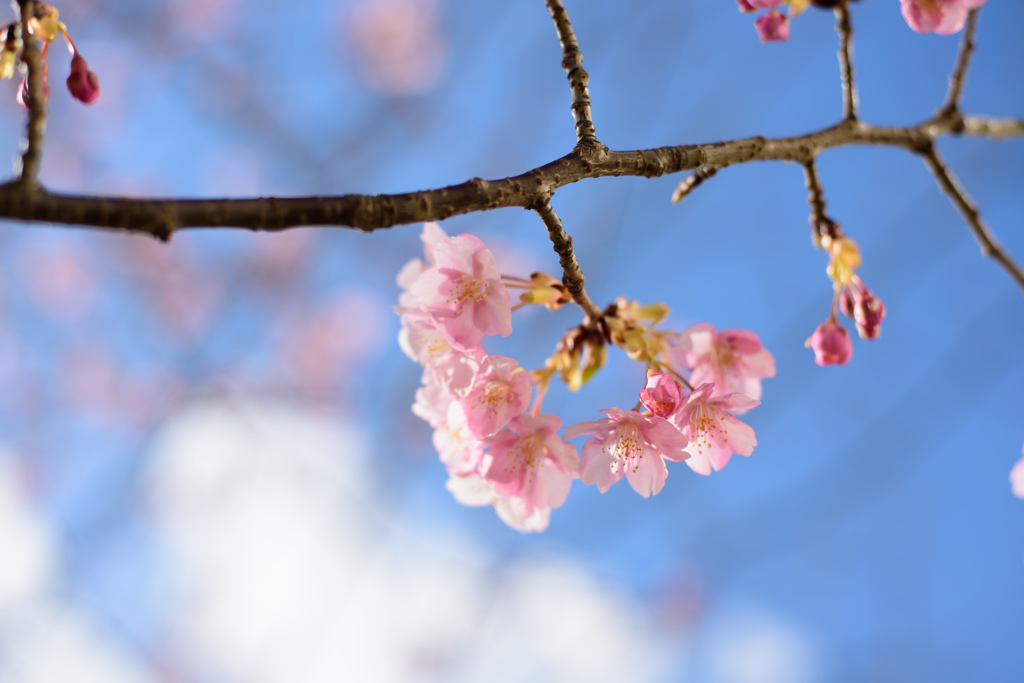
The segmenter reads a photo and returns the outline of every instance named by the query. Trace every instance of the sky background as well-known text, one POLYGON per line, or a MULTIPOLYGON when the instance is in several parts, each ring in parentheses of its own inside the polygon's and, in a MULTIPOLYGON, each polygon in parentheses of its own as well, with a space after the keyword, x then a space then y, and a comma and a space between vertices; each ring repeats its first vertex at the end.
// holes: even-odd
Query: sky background
MULTIPOLYGON (((889 309, 878 341, 856 340, 849 365, 820 369, 802 343, 827 316, 832 295, 823 253, 810 245, 802 169, 789 163, 751 164, 725 169, 676 207, 668 199, 682 176, 588 180, 559 190, 552 203, 572 236, 591 297, 602 307, 619 295, 670 304, 672 330, 700 322, 755 331, 777 360, 778 376, 764 383, 763 404, 744 418, 758 433, 755 453, 706 478, 676 464, 659 496, 643 500, 623 483, 603 495, 577 483, 543 535, 519 535, 486 509, 463 508, 451 499, 426 426, 409 412, 421 370, 398 350, 395 274, 422 249, 416 224, 373 233, 315 227, 274 235, 225 230, 180 232, 171 243, 58 227, 7 224, 0 228, 0 512, 0 681, 275 683, 279 681, 617 680, 722 682, 1018 680, 1024 621, 1024 502, 1011 496, 1007 477, 1024 444, 1024 301, 1012 281, 988 259, 920 161, 897 149, 845 148, 823 153, 818 164, 830 215, 862 246, 861 276, 889 309)), ((52 190, 136 196, 236 196, 401 192, 515 175, 566 154, 575 140, 556 33, 541 0, 309 0, 301 4, 263 0, 80 0, 57 8, 104 89, 98 104, 85 108, 66 95, 64 48, 52 52, 50 114, 41 179, 52 190)), ((842 112, 832 14, 813 9, 792 21, 790 42, 763 46, 734 2, 566 0, 588 71, 597 135, 612 150, 802 133, 834 124, 842 112)), ((941 101, 959 40, 914 34, 902 20, 896 0, 867 0, 853 7, 856 71, 864 121, 907 125, 926 119, 941 101)), ((1010 254, 1024 261, 1024 141, 942 140, 939 147, 1010 254)), ((984 8, 964 101, 966 113, 1024 117, 1022 4, 993 0, 984 8)), ((487 242, 505 273, 559 272, 541 221, 530 212, 507 209, 446 220, 448 234, 473 231, 487 242)), ((543 406, 570 424, 635 404, 644 369, 613 349, 608 366, 577 395, 554 386, 543 406)), ((537 368, 579 313, 515 312, 513 336, 487 346, 537 368)), ((0 148, 16 155, 24 121, 12 81, 0 85, 0 148)))

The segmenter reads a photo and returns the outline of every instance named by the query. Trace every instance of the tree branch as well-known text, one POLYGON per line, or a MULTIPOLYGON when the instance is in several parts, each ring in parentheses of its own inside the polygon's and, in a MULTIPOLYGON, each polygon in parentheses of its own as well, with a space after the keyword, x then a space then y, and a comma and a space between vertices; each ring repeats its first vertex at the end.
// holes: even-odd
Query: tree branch
MULTIPOLYGON (((102 228, 147 234, 166 240, 179 228, 240 228, 259 231, 277 231, 299 226, 345 226, 366 231, 507 207, 531 208, 542 203, 561 187, 588 178, 615 176, 654 177, 704 167, 723 167, 756 161, 790 161, 803 164, 817 157, 823 150, 850 145, 892 146, 920 153, 928 149, 938 136, 960 134, 948 119, 933 119, 914 127, 875 127, 859 122, 845 122, 801 136, 770 139, 761 136, 708 144, 684 145, 632 151, 609 151, 598 161, 576 150, 559 159, 514 177, 491 181, 476 178, 450 187, 389 195, 347 195, 319 197, 231 199, 138 199, 51 193, 41 187, 30 193, 16 182, 0 185, 0 218, 102 228)), ((998 138, 1024 136, 1024 124, 969 116, 965 132, 985 136, 988 129, 998 138)))
POLYGON ((22 47, 21 59, 27 69, 27 91, 24 98, 28 114, 28 120, 26 126, 26 140, 21 160, 21 167, 19 175, 19 183, 26 187, 35 187, 41 162, 45 129, 46 115, 43 91, 42 59, 34 38, 30 32, 30 21, 34 14, 34 0, 19 0, 22 47))
POLYGON ((857 119, 858 95, 855 87, 854 72, 852 60, 852 28, 847 0, 841 0, 835 8, 836 24, 836 31, 840 40, 838 55, 840 63, 844 110, 844 120, 853 120, 857 119))
POLYGON ((947 93, 944 103, 940 108, 937 114, 941 116, 954 116, 958 113, 968 64, 975 47, 974 39, 976 28, 978 9, 973 9, 969 11, 965 27, 963 31, 956 61, 953 69, 950 74, 947 93))
POLYGON ((808 191, 807 199, 810 209, 809 221, 812 232, 812 238, 815 244, 819 245, 822 237, 827 235, 833 238, 838 237, 839 229, 836 223, 826 214, 826 206, 823 195, 823 189, 817 173, 815 162, 811 160, 803 164, 805 175, 805 185, 808 191))
POLYGON ((994 259, 1011 277, 1024 293, 1024 273, 1016 263, 1006 254, 982 219, 978 208, 938 154, 933 145, 922 153, 922 157, 941 188, 963 217, 979 245, 983 256, 994 259))
POLYGON ((718 170, 716 167, 701 167, 692 173, 679 183, 672 195, 671 199, 672 203, 678 203, 706 180, 717 174, 718 170))
POLYGON ((584 288, 585 278, 574 253, 572 237, 568 235, 562 226, 561 221, 555 213, 547 199, 533 208, 543 220, 546 227, 555 252, 559 255, 559 262, 563 270, 562 282, 576 303, 584 312, 586 316, 584 326, 596 324, 603 316, 602 311, 591 301, 584 288))
POLYGON ((1001 119, 973 116, 966 116, 962 118, 963 128, 960 132, 967 135, 984 137, 997 141, 1012 137, 1019 137, 1024 135, 1024 120, 1007 118, 1001 119))
POLYGON ((577 40, 567 14, 560 0, 544 0, 553 19, 563 52, 562 68, 566 71, 572 93, 572 110, 576 128, 577 146, 604 149, 603 145, 597 140, 595 128, 592 119, 591 104, 588 88, 589 76, 582 66, 582 57, 577 40))

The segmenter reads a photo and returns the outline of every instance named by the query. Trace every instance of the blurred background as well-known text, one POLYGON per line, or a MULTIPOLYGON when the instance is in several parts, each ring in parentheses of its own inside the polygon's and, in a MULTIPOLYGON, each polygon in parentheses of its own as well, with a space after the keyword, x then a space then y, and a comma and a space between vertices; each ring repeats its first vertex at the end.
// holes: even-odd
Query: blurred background
MULTIPOLYGON (((396 272, 421 250, 418 225, 371 234, 315 227, 272 235, 229 230, 180 232, 171 242, 42 225, 4 224, 0 233, 0 682, 274 683, 288 681, 764 681, 1018 681, 1024 629, 1024 502, 1011 496, 1007 476, 1024 443, 1024 300, 1008 276, 980 254, 968 230, 918 159, 893 149, 830 150, 818 162, 830 213, 863 248, 862 277, 889 307, 879 340, 857 341, 850 365, 819 369, 803 342, 827 315, 832 296, 823 253, 811 248, 801 168, 761 163, 725 169, 677 207, 668 200, 680 178, 590 180, 560 190, 552 202, 576 244, 591 296, 602 306, 618 296, 669 303, 677 331, 699 321, 754 330, 777 359, 778 377, 765 382, 763 405, 745 416, 759 437, 756 452, 708 478, 675 465, 662 494, 645 501, 622 483, 604 495, 578 483, 543 535, 520 535, 487 510, 460 507, 447 492, 428 427, 409 412, 421 371, 397 347, 396 272)), ((520 173, 566 154, 575 141, 558 41, 542 0, 306 0, 78 0, 56 6, 104 89, 98 104, 84 108, 64 92, 65 53, 54 49, 43 182, 53 190, 137 196, 245 196, 407 191, 520 173)), ((566 0, 590 75, 597 136, 614 150, 806 132, 835 123, 842 111, 832 16, 813 9, 792 21, 790 42, 763 46, 734 2, 566 0)), ((872 0, 853 7, 857 76, 865 121, 904 125, 927 118, 942 98, 959 39, 911 33, 895 0, 872 0)), ((1024 261, 1024 141, 943 140, 939 146, 1010 253, 1024 261)), ((966 112, 1024 116, 1022 4, 991 0, 980 15, 978 49, 966 84, 966 112)), ((559 272, 541 223, 532 213, 510 209, 447 220, 450 235, 469 230, 486 240, 506 273, 559 272)), ((607 368, 576 396, 554 387, 544 406, 570 424, 635 402, 644 369, 615 351, 607 368)), ((487 347, 537 368, 578 312, 517 311, 513 336, 487 347)), ((16 155, 24 121, 13 82, 0 83, 0 148, 16 155)))

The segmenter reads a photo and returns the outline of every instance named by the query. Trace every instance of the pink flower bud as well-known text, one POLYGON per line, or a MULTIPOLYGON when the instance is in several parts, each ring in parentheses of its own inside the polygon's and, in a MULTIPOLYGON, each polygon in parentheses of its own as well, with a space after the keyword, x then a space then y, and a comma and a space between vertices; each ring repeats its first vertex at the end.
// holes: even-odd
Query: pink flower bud
POLYGON ((646 388, 640 391, 640 398, 644 405, 655 415, 662 417, 667 417, 676 410, 677 406, 682 404, 684 397, 681 387, 666 372, 649 374, 646 388))
POLYGON ((67 86, 71 95, 83 103, 88 105, 93 103, 100 97, 100 87, 98 79, 94 72, 89 71, 87 61, 78 54, 74 54, 71 64, 71 73, 67 80, 67 86))
POLYGON ((854 309, 854 317, 857 329, 861 337, 869 340, 877 338, 880 331, 880 325, 886 314, 884 303, 865 288, 856 298, 854 309))
POLYGON ((829 318, 824 323, 820 324, 810 338, 805 342, 805 346, 811 347, 815 354, 815 362, 820 366, 837 365, 842 365, 849 361, 852 355, 852 344, 847 330, 836 323, 835 318, 829 318))
POLYGON ((749 2, 749 0, 737 0, 738 8, 740 12, 745 13, 751 13, 757 11, 757 7, 756 7, 749 2))
POLYGON ((760 39, 763 43, 787 41, 789 37, 789 28, 788 17, 783 13, 774 10, 761 16, 755 23, 755 27, 760 39))

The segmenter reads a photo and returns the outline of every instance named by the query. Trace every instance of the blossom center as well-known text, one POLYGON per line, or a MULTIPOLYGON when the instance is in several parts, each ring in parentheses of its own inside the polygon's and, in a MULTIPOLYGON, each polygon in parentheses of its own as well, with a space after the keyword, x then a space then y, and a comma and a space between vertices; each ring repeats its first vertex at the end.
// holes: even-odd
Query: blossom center
POLYGON ((492 284, 470 275, 463 274, 454 279, 450 285, 448 303, 455 305, 454 315, 458 317, 467 305, 472 305, 484 301, 492 284))

